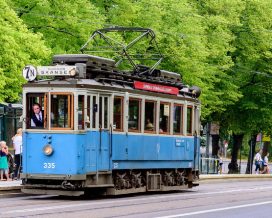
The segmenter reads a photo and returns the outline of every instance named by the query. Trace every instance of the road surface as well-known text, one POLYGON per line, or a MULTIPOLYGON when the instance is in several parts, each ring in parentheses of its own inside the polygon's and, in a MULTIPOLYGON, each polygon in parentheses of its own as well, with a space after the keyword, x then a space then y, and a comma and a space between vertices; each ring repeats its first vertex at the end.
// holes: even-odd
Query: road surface
POLYGON ((64 197, 40 195, 36 196, 32 195, 26 195, 19 193, 12 193, 0 194, 0 205, 1 203, 0 217, 61 217, 65 218, 88 217, 117 217, 142 218, 149 217, 156 218, 195 217, 203 218, 210 217, 229 217, 233 218, 268 217, 272 216, 272 179, 248 179, 246 180, 208 181, 202 182, 200 186, 188 191, 164 193, 153 193, 145 195, 143 194, 118 197, 75 198, 71 197, 64 197))

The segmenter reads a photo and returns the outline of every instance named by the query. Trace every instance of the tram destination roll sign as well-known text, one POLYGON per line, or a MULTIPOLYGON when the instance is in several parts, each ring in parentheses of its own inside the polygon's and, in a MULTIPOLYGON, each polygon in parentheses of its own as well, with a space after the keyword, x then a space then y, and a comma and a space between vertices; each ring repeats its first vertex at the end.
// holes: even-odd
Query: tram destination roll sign
POLYGON ((31 65, 27 65, 29 66, 24 67, 23 72, 23 76, 26 80, 31 81, 33 81, 36 77, 37 75, 42 76, 75 76, 77 70, 76 66, 59 65, 53 66, 37 66, 37 68, 31 65))
POLYGON ((76 71, 76 66, 66 66, 58 65, 56 66, 38 66, 37 69, 37 75, 46 76, 74 76, 76 71))

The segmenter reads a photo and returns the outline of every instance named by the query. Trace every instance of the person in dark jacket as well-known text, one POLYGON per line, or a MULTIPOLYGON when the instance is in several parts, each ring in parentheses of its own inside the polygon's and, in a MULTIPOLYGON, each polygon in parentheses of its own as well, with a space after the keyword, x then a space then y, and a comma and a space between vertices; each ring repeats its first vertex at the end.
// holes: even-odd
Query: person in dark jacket
POLYGON ((43 128, 43 123, 44 119, 43 114, 41 110, 41 106, 37 103, 34 103, 32 107, 33 113, 32 117, 31 118, 31 127, 36 127, 43 128))

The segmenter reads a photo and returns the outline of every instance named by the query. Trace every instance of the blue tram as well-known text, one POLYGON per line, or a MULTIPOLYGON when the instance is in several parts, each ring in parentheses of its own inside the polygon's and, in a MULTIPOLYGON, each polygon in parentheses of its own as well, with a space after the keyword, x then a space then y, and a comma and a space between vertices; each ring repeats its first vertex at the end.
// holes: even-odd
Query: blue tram
MULTIPOLYGON (((23 71, 25 78, 30 81, 23 87, 24 122, 23 147, 23 172, 21 176, 24 185, 22 191, 26 193, 67 195, 78 196, 86 193, 100 191, 106 194, 113 195, 153 191, 164 191, 186 189, 198 185, 199 174, 200 114, 199 90, 193 87, 189 88, 181 83, 179 74, 162 70, 154 70, 148 77, 125 73, 114 68, 116 63, 111 59, 103 58, 86 54, 54 55, 52 66, 33 67, 28 65, 23 71), (42 115, 42 126, 33 125, 33 108, 34 104, 39 104, 42 115), (48 77, 42 80, 35 79, 37 75, 43 75, 48 77)), ((140 66, 139 70, 145 71, 146 67, 140 66)))

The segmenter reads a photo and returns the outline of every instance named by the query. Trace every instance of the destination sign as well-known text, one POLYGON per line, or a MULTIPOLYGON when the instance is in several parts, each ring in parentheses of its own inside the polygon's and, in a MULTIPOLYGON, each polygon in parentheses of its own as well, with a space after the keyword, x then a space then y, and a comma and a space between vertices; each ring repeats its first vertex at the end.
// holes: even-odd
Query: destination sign
POLYGON ((76 66, 73 66, 57 65, 55 66, 38 66, 37 69, 37 75, 44 76, 74 76, 76 73, 76 66))
POLYGON ((179 93, 179 89, 175 87, 166 86, 162 85, 149 83, 137 81, 134 81, 134 85, 135 89, 147 90, 148 91, 164 93, 176 95, 179 93))

